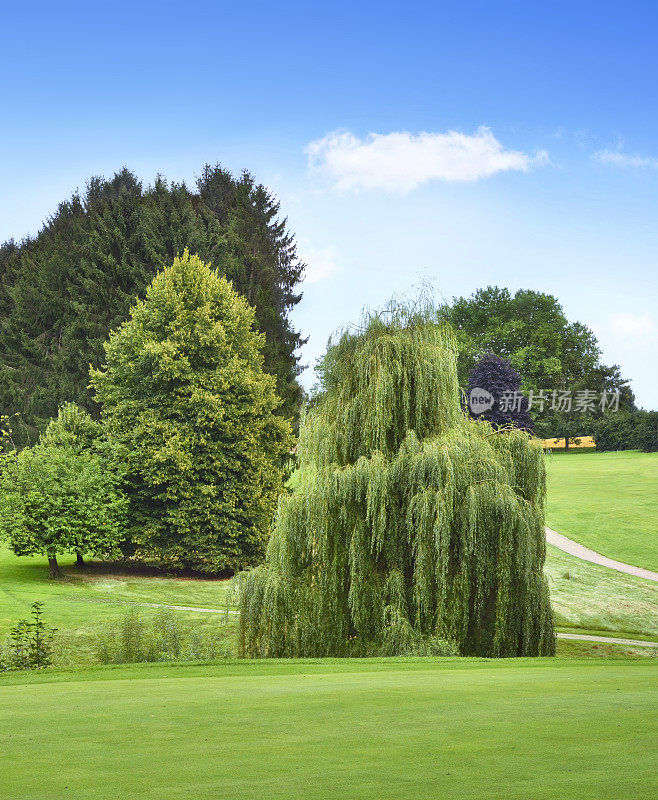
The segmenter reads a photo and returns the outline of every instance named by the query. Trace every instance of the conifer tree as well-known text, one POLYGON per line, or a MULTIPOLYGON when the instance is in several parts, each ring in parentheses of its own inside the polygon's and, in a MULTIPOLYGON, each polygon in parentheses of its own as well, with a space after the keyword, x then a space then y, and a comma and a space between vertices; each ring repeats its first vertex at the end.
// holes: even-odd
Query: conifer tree
POLYGON ((147 290, 145 300, 136 302, 129 320, 109 337, 104 368, 92 371, 92 379, 111 438, 124 448, 130 509, 129 532, 136 557, 175 566, 211 572, 239 569, 258 562, 263 556, 282 478, 281 461, 291 444, 289 423, 275 413, 281 402, 275 392, 275 378, 263 372, 263 335, 253 331, 255 311, 224 277, 187 251, 157 275, 147 290))
POLYGON ((98 415, 88 384, 89 364, 97 368, 103 360, 103 345, 109 334, 125 320, 136 297, 141 297, 155 274, 186 248, 215 265, 256 310, 256 325, 265 336, 263 350, 265 370, 276 378, 278 395, 284 400, 279 413, 291 418, 298 414, 301 391, 296 379, 299 372, 297 351, 302 339, 292 326, 288 314, 301 297, 296 291, 304 269, 275 199, 247 173, 237 178, 219 166, 204 168, 195 189, 158 178, 153 186, 145 187, 125 168, 109 180, 91 178, 85 191, 62 203, 35 238, 0 246, 0 412, 20 415, 14 422, 14 438, 19 445, 33 443, 63 402, 73 402, 98 415))
POLYGON ((344 333, 324 358, 324 393, 302 421, 298 451, 299 469, 292 477, 293 493, 282 496, 264 564, 239 577, 240 649, 248 657, 301 657, 386 655, 432 652, 436 638, 454 640, 463 655, 499 656, 548 655, 554 652, 553 620, 543 568, 545 555, 544 518, 545 475, 542 446, 520 430, 495 431, 488 423, 470 420, 460 409, 454 335, 427 320, 432 316, 388 308, 388 314, 366 318, 361 333, 344 333))

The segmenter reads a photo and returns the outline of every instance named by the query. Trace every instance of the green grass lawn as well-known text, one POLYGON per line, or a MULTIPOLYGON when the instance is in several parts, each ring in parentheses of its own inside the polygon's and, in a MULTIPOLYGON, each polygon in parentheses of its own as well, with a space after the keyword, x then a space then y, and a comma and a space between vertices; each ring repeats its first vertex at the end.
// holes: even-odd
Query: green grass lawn
POLYGON ((513 799, 650 798, 655 796, 655 743, 658 739, 658 716, 655 712, 658 662, 520 660, 389 660, 234 663, 212 666, 154 666, 0 677, 0 799, 5 800, 78 800, 83 798, 232 799, 399 800, 497 798, 513 799))
POLYGON ((608 557, 658 572, 658 453, 645 453, 630 451, 604 453, 571 451, 567 453, 555 453, 547 458, 548 484, 547 523, 551 528, 608 557))
MULTIPOLYGON (((4 637, 13 623, 29 613, 31 603, 36 599, 44 600, 46 622, 58 628, 56 664, 93 664, 93 635, 106 623, 116 619, 134 604, 151 603, 217 608, 224 608, 228 581, 109 574, 95 571, 94 566, 83 572, 76 569, 71 562, 63 562, 69 578, 63 582, 49 579, 45 559, 19 559, 6 550, 0 550, 0 636, 4 637)), ((546 564, 557 627, 561 630, 633 638, 658 640, 658 585, 582 561, 549 546, 546 564)), ((603 654, 622 655, 622 648, 584 645, 579 649, 560 641, 559 652, 564 655, 603 654)), ((200 612, 175 612, 199 624, 224 624, 225 618, 200 612)), ((139 608, 146 619, 155 612, 147 607, 139 608)))
MULTIPOLYGON (((72 659, 81 663, 90 663, 92 637, 104 624, 117 619, 131 607, 137 605, 145 619, 156 612, 139 604, 155 603, 206 608, 225 608, 228 580, 192 579, 176 577, 156 577, 108 572, 92 564, 82 570, 77 569, 72 558, 61 558, 60 563, 67 576, 65 580, 49 579, 46 558, 18 558, 5 548, 0 547, 0 641, 3 641, 10 628, 19 618, 29 616, 31 604, 38 599, 44 601, 44 613, 47 624, 59 629, 57 640, 61 646, 56 649, 56 663, 69 663, 72 659)), ((224 618, 200 612, 177 612, 200 624, 223 624, 224 618)))
POLYGON ((556 625, 559 630, 617 636, 624 638, 649 638, 658 642, 658 583, 628 575, 575 558, 549 545, 547 551, 545 570, 548 577, 556 625))

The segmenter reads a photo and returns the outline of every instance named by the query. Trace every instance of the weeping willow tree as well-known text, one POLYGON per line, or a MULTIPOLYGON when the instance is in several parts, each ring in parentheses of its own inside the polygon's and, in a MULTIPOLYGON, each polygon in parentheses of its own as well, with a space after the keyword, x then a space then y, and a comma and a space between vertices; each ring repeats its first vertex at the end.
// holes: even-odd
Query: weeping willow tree
POLYGON ((522 430, 495 430, 487 423, 467 419, 460 408, 455 343, 451 332, 429 322, 428 315, 390 308, 386 314, 367 316, 359 333, 346 332, 330 347, 323 365, 324 393, 303 420, 298 450, 299 465, 291 480, 293 491, 281 498, 265 564, 239 577, 240 651, 246 657, 306 657, 382 655, 431 652, 428 646, 438 638, 454 641, 463 655, 497 656, 552 655, 555 648, 552 614, 543 568, 545 556, 544 520, 545 476, 542 447, 522 430))

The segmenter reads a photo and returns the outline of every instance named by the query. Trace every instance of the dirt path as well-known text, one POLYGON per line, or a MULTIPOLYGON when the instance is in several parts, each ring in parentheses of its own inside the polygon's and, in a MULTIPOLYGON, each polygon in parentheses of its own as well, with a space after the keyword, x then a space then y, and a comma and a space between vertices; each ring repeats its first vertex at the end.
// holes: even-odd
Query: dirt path
POLYGON ((583 560, 619 571, 628 574, 658 582, 658 573, 642 568, 616 561, 600 554, 566 537, 547 527, 546 528, 546 541, 550 544, 555 546, 561 550, 583 560))

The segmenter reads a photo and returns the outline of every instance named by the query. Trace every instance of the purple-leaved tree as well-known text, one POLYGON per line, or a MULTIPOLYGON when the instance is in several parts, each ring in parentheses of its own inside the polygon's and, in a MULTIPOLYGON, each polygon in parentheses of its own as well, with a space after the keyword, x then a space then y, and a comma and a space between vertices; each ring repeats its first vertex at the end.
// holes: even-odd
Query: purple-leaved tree
POLYGON ((532 432, 533 424, 528 411, 528 401, 521 391, 521 377, 508 361, 488 352, 476 365, 469 375, 467 394, 467 402, 471 416, 488 420, 496 428, 509 425, 532 432))

